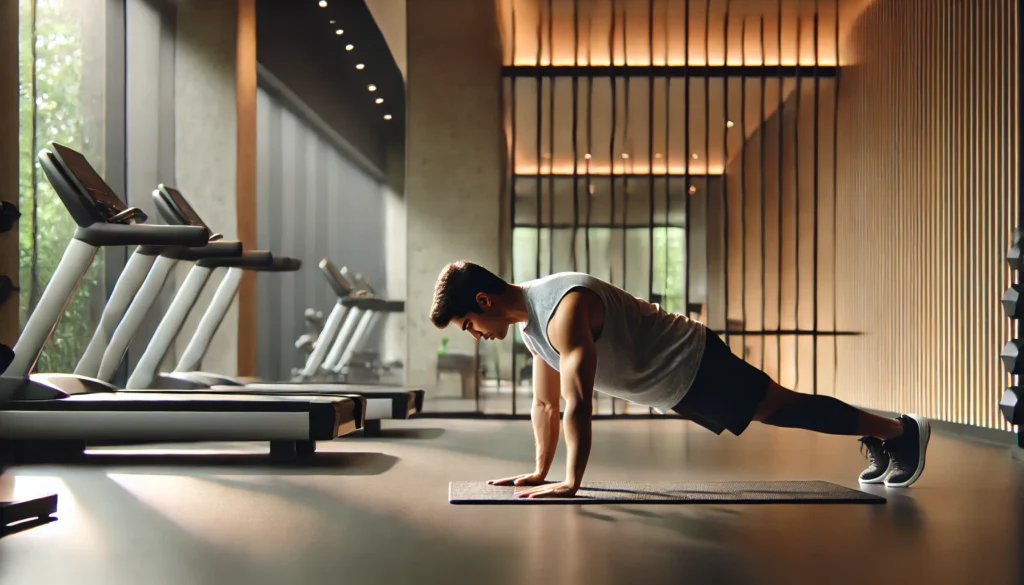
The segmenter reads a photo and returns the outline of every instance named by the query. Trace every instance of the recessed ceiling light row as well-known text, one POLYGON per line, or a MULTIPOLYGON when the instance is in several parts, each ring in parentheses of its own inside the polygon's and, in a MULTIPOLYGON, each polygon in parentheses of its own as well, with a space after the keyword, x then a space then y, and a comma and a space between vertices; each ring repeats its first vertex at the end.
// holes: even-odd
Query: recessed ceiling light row
MULTIPOLYGON (((328 0, 319 0, 317 5, 321 8, 328 8, 328 0)), ((346 52, 352 52, 355 48, 354 44, 348 43, 345 47, 346 52)), ((360 71, 365 70, 365 64, 360 62, 355 65, 355 68, 360 71)), ((342 36, 345 31, 341 28, 335 28, 335 36, 342 36)), ((377 87, 373 84, 368 84, 367 89, 371 92, 377 92, 377 87)), ((382 119, 389 121, 393 119, 393 116, 389 113, 385 113, 382 119)), ((379 105, 384 103, 384 99, 379 97, 374 100, 375 104, 379 105)), ((337 25, 337 21, 333 19, 329 21, 331 25, 337 25)))

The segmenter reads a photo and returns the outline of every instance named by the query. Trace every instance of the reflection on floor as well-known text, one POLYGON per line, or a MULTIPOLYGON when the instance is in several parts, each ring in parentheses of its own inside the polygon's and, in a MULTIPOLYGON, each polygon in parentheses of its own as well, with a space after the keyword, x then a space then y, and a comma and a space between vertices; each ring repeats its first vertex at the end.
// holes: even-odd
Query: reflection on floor
MULTIPOLYGON (((385 437, 372 440, 353 437, 322 445, 314 465, 276 467, 268 464, 262 446, 209 444, 182 450, 158 448, 95 451, 84 464, 11 468, 0 480, 0 499, 56 490, 61 495, 58 521, 0 539, 0 580, 4 585, 54 583, 98 584, 347 583, 388 584, 555 583, 559 584, 702 583, 857 584, 874 582, 1004 584, 1024 582, 1024 466, 1008 457, 1005 447, 966 442, 939 434, 933 437, 927 471, 917 485, 907 490, 865 489, 888 497, 886 505, 724 505, 452 506, 446 500, 448 481, 485 479, 525 472, 533 466, 530 422, 426 419, 386 425, 385 437)), ((589 480, 758 479, 819 479, 853 487, 864 464, 854 439, 755 426, 741 437, 717 437, 688 423, 670 420, 597 421, 589 480)), ((564 454, 560 448, 553 476, 562 476, 564 454)))
MULTIPOLYGON (((532 388, 528 383, 517 387, 514 397, 510 384, 506 381, 499 387, 492 381, 487 381, 481 386, 479 399, 455 397, 434 392, 426 394, 423 411, 431 413, 465 413, 478 412, 491 415, 529 414, 532 403, 532 388), (516 405, 514 414, 512 403, 516 405)), ((596 396, 595 412, 601 415, 620 414, 645 415, 650 413, 650 409, 599 393, 596 396)))

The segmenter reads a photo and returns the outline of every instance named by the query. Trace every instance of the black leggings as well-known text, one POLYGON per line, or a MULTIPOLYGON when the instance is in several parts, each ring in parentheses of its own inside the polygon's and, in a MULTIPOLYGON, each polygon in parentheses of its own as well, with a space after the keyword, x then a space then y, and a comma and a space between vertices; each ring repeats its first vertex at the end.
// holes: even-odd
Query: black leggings
POLYGON ((777 410, 763 421, 766 424, 781 427, 805 429, 827 434, 846 435, 858 434, 860 427, 861 411, 831 396, 813 395, 794 393, 796 398, 791 402, 780 405, 777 410))

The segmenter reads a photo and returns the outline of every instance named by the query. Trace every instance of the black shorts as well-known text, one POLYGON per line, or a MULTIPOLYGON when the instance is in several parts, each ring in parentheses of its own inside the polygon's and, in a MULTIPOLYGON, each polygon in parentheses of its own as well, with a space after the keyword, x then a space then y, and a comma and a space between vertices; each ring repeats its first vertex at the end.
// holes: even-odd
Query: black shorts
POLYGON ((707 329, 705 347, 697 374, 688 392, 672 410, 717 434, 727 429, 735 435, 740 435, 751 422, 760 402, 765 398, 771 380, 769 376, 732 353, 728 345, 713 331, 707 329))

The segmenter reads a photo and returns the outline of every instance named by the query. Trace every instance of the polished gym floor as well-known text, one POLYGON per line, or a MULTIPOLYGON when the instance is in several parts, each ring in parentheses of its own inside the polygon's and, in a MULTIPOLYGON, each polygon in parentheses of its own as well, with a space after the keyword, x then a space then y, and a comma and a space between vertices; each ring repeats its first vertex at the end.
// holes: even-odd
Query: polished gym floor
MULTIPOLYGON (((485 479, 531 470, 532 440, 529 422, 424 419, 386 424, 385 439, 347 438, 322 447, 314 466, 270 467, 258 445, 203 445, 191 450, 136 449, 132 457, 115 451, 96 451, 85 464, 13 468, 0 479, 0 497, 58 491, 60 498, 59 520, 0 539, 0 582, 4 585, 66 583, 107 585, 264 583, 471 584, 539 583, 574 584, 686 583, 763 584, 963 583, 993 585, 1024 582, 1024 465, 1008 457, 1007 447, 968 441, 937 432, 932 440, 927 471, 914 487, 904 490, 869 489, 890 498, 885 505, 679 505, 451 506, 446 500, 448 481, 485 479)), ((853 487, 864 464, 855 439, 754 426, 741 437, 717 437, 689 423, 669 420, 598 421, 588 480, 753 479, 821 479, 853 487)), ((561 476, 563 452, 559 450, 555 475, 561 476)))

